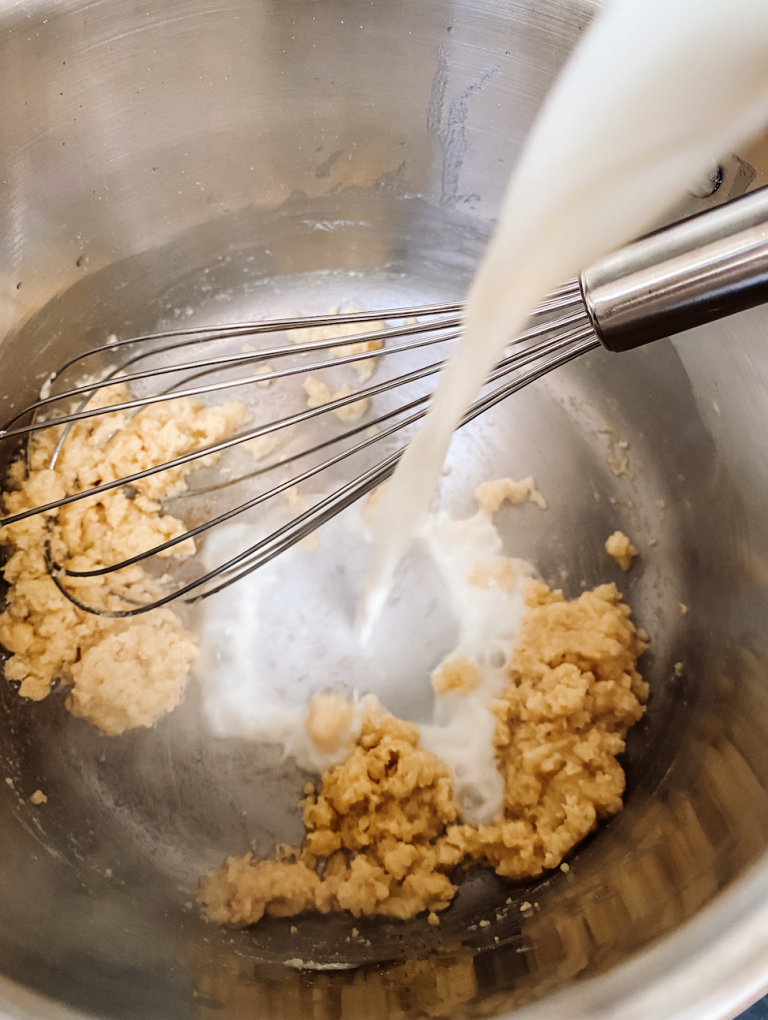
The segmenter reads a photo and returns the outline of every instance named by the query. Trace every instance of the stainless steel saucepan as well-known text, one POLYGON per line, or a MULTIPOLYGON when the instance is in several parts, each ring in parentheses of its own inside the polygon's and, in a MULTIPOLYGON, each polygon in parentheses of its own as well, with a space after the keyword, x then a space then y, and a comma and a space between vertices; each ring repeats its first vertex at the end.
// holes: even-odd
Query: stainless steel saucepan
MULTIPOLYGON (((653 642, 642 667, 653 688, 647 718, 629 737, 626 808, 579 849, 568 871, 513 889, 483 872, 469 871, 441 925, 357 922, 343 915, 264 922, 248 933, 207 925, 193 905, 196 878, 230 854, 261 853, 302 836, 296 798, 306 778, 276 750, 211 736, 201 711, 198 676, 180 708, 154 728, 108 739, 66 712, 60 691, 34 705, 0 682, 0 1018, 140 1020, 338 1020, 524 1016, 552 1020, 725 1020, 768 986, 768 311, 756 310, 619 357, 597 351, 506 402, 456 439, 443 495, 455 512, 468 512, 473 483, 492 476, 533 474, 550 507, 501 518, 507 550, 536 563, 545 579, 574 595, 585 585, 616 579, 653 642), (640 549, 639 563, 626 577, 604 556, 603 541, 619 527, 640 549), (629 472, 615 474, 617 442, 628 442, 629 472), (37 808, 27 798, 40 787, 50 799, 37 808)), ((511 0, 506 4, 450 0, 153 0, 0 0, 0 404, 3 420, 33 397, 54 365, 114 333, 127 337, 172 322, 221 321, 348 302, 369 307, 461 298, 487 241, 507 177, 542 96, 594 11, 576 0, 511 0)), ((768 182, 768 146, 758 143, 714 168, 670 217, 689 215, 768 182)))

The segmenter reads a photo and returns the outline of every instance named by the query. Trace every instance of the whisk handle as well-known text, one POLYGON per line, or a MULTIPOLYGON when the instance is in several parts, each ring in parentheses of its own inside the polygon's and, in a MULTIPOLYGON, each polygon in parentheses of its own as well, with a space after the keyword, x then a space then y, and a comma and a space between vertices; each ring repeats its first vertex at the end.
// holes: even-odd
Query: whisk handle
POLYGON ((709 210, 636 241, 586 270, 580 279, 586 309, 602 345, 613 352, 626 351, 768 301, 768 188, 762 188, 717 208, 709 210))

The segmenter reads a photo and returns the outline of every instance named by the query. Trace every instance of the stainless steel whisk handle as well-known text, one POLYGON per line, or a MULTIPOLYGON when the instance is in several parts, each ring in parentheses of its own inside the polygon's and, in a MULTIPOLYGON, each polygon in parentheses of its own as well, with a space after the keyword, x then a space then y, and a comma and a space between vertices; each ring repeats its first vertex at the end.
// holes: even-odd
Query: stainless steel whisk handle
POLYGON ((603 346, 614 352, 626 351, 768 301, 768 188, 762 188, 713 210, 709 210, 640 239, 590 267, 579 278, 588 315, 603 346))

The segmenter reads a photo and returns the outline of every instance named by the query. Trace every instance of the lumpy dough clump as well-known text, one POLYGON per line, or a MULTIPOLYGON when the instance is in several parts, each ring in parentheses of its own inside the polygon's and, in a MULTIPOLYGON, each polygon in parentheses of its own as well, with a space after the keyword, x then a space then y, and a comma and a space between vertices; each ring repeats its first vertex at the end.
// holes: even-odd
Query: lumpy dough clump
POLYGON ((622 531, 617 530, 609 536, 605 543, 605 548, 608 555, 612 557, 625 573, 631 566, 633 558, 637 555, 637 550, 626 535, 622 531))
POLYGON ((211 919, 246 927, 265 915, 288 916, 307 910, 348 910, 357 916, 381 914, 403 919, 445 909, 455 893, 452 874, 459 865, 477 862, 492 866, 498 874, 514 880, 535 877, 561 863, 565 855, 602 820, 621 810, 625 775, 615 756, 623 750, 626 730, 641 717, 648 690, 635 665, 646 645, 631 621, 630 612, 613 584, 603 585, 569 602, 540 582, 529 581, 526 593, 527 610, 509 670, 507 690, 491 706, 496 719, 494 744, 505 787, 503 814, 494 824, 477 828, 458 824, 450 770, 439 758, 419 746, 419 728, 370 707, 355 747, 347 761, 323 773, 321 790, 302 802, 307 839, 291 860, 254 862, 251 856, 230 859, 203 879, 199 897, 211 919))
POLYGON ((547 508, 546 500, 537 487, 533 478, 530 476, 517 482, 511 478, 501 478, 482 483, 477 488, 474 493, 474 497, 479 506, 492 515, 498 512, 502 505, 506 502, 516 505, 529 501, 543 509, 547 508))
POLYGON ((625 775, 615 756, 624 750, 626 730, 641 718, 648 689, 636 669, 636 660, 646 647, 630 619, 630 612, 613 584, 602 585, 570 602, 537 581, 528 582, 527 609, 509 672, 510 682, 504 697, 491 706, 498 721, 494 741, 505 784, 504 815, 495 825, 477 829, 460 825, 448 830, 444 840, 467 858, 491 864, 499 875, 518 880, 535 876, 560 864, 566 854, 602 820, 621 810, 625 775))
POLYGON ((381 914, 406 920, 425 909, 440 910, 447 906, 456 890, 446 874, 452 862, 442 862, 438 838, 457 817, 449 768, 435 755, 419 747, 419 727, 383 713, 375 702, 369 699, 357 744, 347 761, 323 773, 321 793, 308 795, 302 806, 307 835, 304 847, 292 863, 229 858, 223 867, 210 872, 201 883, 200 897, 212 919, 241 926, 255 923, 266 913, 272 916, 290 916, 308 908, 319 911, 348 910, 356 916, 381 914), (319 858, 325 862, 322 880, 315 871, 319 858))
MULTIPOLYGON (((10 550, 3 576, 9 585, 7 609, 0 616, 0 642, 11 655, 5 664, 6 679, 20 682, 20 695, 36 700, 46 697, 55 678, 71 686, 66 705, 74 715, 86 717, 110 735, 132 727, 148 726, 178 703, 198 647, 171 610, 159 608, 133 620, 107 618, 80 610, 58 590, 46 569, 45 546, 49 540, 53 560, 71 570, 86 571, 117 563, 185 532, 181 520, 161 513, 160 499, 184 492, 188 474, 201 460, 138 480, 130 489, 120 487, 1 528, 0 542, 10 550)), ((21 459, 11 466, 2 499, 6 514, 12 515, 164 462, 224 438, 246 420, 247 410, 237 403, 208 408, 193 399, 175 399, 146 407, 132 417, 129 412, 110 412, 76 423, 67 435, 52 471, 48 466, 62 429, 55 427, 36 433, 29 446, 29 473, 21 459)), ((81 602, 105 608, 125 608, 124 597, 146 602, 161 592, 158 584, 137 564, 101 578, 67 578, 67 586, 81 602)), ((104 407, 130 398, 126 386, 119 384, 98 391, 88 407, 104 407)), ((187 557, 195 552, 194 542, 186 540, 164 554, 187 557)))

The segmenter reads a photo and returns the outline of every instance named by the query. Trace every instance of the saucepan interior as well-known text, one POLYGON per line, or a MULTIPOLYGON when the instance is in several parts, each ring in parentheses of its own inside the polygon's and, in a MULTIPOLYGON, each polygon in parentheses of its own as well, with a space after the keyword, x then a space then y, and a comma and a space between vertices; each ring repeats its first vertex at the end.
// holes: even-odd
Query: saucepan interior
MULTIPOLYGON (((468 870, 438 929, 425 922, 359 921, 342 914, 262 921, 254 930, 234 931, 205 922, 194 903, 197 879, 229 854, 262 853, 302 838, 298 796, 307 777, 275 748, 210 733, 196 677, 179 708, 152 728, 109 738, 67 712, 59 690, 39 704, 20 699, 12 683, 1 685, 0 757, 6 782, 0 785, 0 1006, 10 1015, 193 1018, 505 1015, 561 990, 558 1016, 577 1016, 658 992, 670 1017, 678 1005, 666 981, 683 982, 688 1001, 717 987, 732 1002, 764 976, 745 949, 728 953, 728 925, 758 919, 765 902, 763 859, 768 839, 764 533, 765 313, 759 311, 628 355, 591 354, 501 404, 457 436, 441 486, 442 504, 457 516, 471 513, 474 485, 490 477, 533 475, 550 506, 504 510, 497 520, 507 554, 526 559, 569 597, 604 581, 616 581, 652 641, 640 664, 652 691, 645 719, 629 734, 625 809, 580 846, 568 872, 513 886, 480 869, 468 870), (641 556, 627 576, 604 555, 604 538, 618 528, 630 534, 641 556), (627 443, 628 469, 615 473, 618 442, 627 443), (38 787, 49 795, 43 811, 27 801, 38 787), (699 973, 709 952, 720 961, 699 973)), ((302 3, 241 5, 219 12, 194 3, 162 3, 143 13, 128 4, 0 5, 2 265, 0 399, 5 418, 31 400, 58 364, 105 341, 170 325, 228 321, 348 304, 382 307, 462 298, 486 243, 503 186, 536 106, 592 10, 582 4, 479 10, 470 4, 302 3)), ((725 164, 719 191, 680 209, 694 212, 761 182, 760 147, 725 164)))

